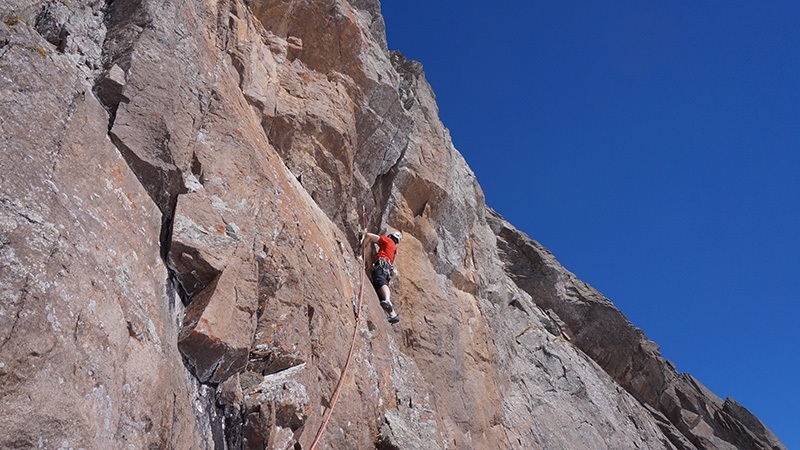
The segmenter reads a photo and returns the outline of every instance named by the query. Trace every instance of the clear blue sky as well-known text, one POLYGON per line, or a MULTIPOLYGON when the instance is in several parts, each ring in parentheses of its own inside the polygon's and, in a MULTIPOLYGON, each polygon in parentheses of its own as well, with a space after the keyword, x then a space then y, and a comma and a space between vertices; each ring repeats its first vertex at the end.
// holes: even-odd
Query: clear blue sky
POLYGON ((687 1, 653 2, 631 1, 458 1, 382 0, 390 48, 421 62, 436 94, 442 120, 485 191, 488 204, 549 249, 570 270, 607 296, 656 343, 681 372, 691 373, 720 397, 732 397, 756 414, 790 448, 800 449, 800 340, 797 335, 800 297, 800 1, 687 1))

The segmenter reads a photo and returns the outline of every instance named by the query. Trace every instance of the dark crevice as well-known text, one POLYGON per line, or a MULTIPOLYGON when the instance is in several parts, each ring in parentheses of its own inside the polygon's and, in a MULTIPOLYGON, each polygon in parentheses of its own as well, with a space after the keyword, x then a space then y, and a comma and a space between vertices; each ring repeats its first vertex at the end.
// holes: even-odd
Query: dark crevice
POLYGON ((114 64, 118 64, 124 71, 130 68, 132 52, 142 33, 146 29, 152 28, 153 19, 150 15, 149 8, 145 4, 145 0, 117 0, 108 2, 103 11, 105 24, 107 31, 105 40, 103 44, 103 64, 106 69, 110 69, 114 64))
POLYGON ((429 204, 428 200, 424 200, 420 206, 414 211, 414 216, 417 217, 421 217, 423 214, 427 205, 429 204))
POLYGON ((522 304, 519 299, 515 298, 509 304, 510 307, 512 307, 516 308, 521 311, 527 315, 531 315, 530 314, 527 310, 522 304))
POLYGON ((70 16, 70 12, 66 5, 59 2, 53 2, 42 5, 43 6, 36 18, 34 28, 42 37, 55 47, 59 52, 63 53, 66 45, 69 32, 66 28, 66 23, 70 16))
POLYGON ((152 27, 152 20, 142 0, 107 0, 105 6, 102 10, 103 16, 103 21, 107 31, 102 46, 102 54, 101 59, 103 67, 102 74, 95 79, 92 90, 97 98, 109 114, 108 131, 112 129, 116 116, 118 105, 130 101, 122 93, 125 82, 125 72, 130 69, 133 50, 144 30, 152 27))
MULTIPOLYGON (((177 204, 178 195, 186 192, 181 172, 172 162, 168 151, 158 152, 168 158, 168 160, 145 160, 135 151, 127 146, 113 131, 109 136, 111 140, 146 190, 163 215, 171 220, 177 204)), ((163 142, 164 147, 168 147, 168 142, 163 142)))
POLYGON ((382 434, 381 433, 375 443, 376 450, 400 450, 400 448, 394 443, 390 437, 382 434))
MULTIPOLYGON (((184 307, 188 306, 191 302, 191 298, 182 285, 178 279, 175 271, 171 269, 168 269, 168 278, 170 285, 174 287, 176 293, 181 300, 184 307)), ((170 307, 174 308, 175 305, 171 304, 170 307)))
POLYGON ((14 334, 15 330, 20 319, 20 315, 24 309, 25 303, 25 299, 28 294, 28 284, 29 282, 27 278, 24 285, 21 290, 21 294, 19 299, 20 305, 17 311, 14 315, 14 320, 10 330, 8 334, 0 344, 0 351, 2 351, 8 342, 10 342, 11 338, 14 334))
POLYGON ((312 328, 312 323, 315 312, 315 308, 309 304, 307 307, 308 322, 309 330, 313 329, 312 328))
MULTIPOLYGON (((399 166, 404 159, 409 147, 408 141, 405 146, 392 166, 385 172, 378 175, 371 189, 375 206, 377 211, 382 211, 386 212, 391 194, 394 181, 399 171, 399 166)), ((378 227, 379 223, 370 223, 369 226, 373 229, 378 227)), ((384 218, 380 216, 373 217, 371 222, 376 219, 380 221, 384 218)))
MULTIPOLYGON (((215 449, 225 449, 225 440, 226 442, 224 419, 224 412, 216 402, 217 394, 217 387, 206 383, 205 387, 206 393, 200 400, 205 403, 204 408, 207 412, 207 423, 210 425, 213 443, 215 449)), ((184 361, 187 368, 192 366, 184 361)))
POLYGON ((205 185, 205 180, 202 165, 197 156, 195 152, 193 152, 192 155, 191 165, 190 169, 192 173, 198 180, 201 185, 205 185))
POLYGON ((241 450, 245 448, 243 429, 246 419, 246 408, 244 404, 239 402, 230 403, 226 403, 223 399, 218 389, 217 394, 217 402, 218 414, 222 417, 225 445, 224 449, 231 450, 241 450))
POLYGON ((162 221, 159 238, 160 246, 160 255, 162 259, 166 264, 171 242, 172 230, 174 213, 174 209, 169 215, 163 214, 162 217, 162 221))
POLYGON ((120 80, 113 78, 111 71, 103 75, 96 81, 92 89, 94 95, 109 115, 109 119, 107 129, 109 133, 112 129, 115 121, 118 108, 121 103, 128 103, 129 99, 123 95, 124 80, 121 84, 120 80))
MULTIPOLYGON (((186 192, 181 171, 171 159, 170 132, 165 123, 144 123, 153 134, 153 139, 143 145, 113 131, 120 104, 124 110, 133 95, 127 89, 133 55, 144 42, 140 40, 146 31, 153 28, 154 7, 149 0, 106 0, 102 13, 107 32, 102 47, 102 72, 94 81, 92 92, 108 113, 108 137, 161 212, 161 225, 158 238, 159 255, 167 268, 167 289, 170 311, 177 330, 177 342, 173 343, 181 354, 184 366, 198 388, 197 395, 191 400, 198 406, 197 422, 210 431, 202 437, 215 448, 242 449, 244 415, 241 407, 220 404, 216 384, 200 379, 191 361, 187 359, 181 344, 197 324, 219 280, 218 274, 211 280, 204 279, 202 286, 185 286, 182 282, 185 268, 175 267, 169 259, 170 251, 174 245, 172 239, 174 217, 179 195, 186 192), (179 297, 183 307, 176 304, 179 297)), ((202 185, 205 180, 203 166, 197 155, 192 154, 190 170, 202 185)), ((53 41, 63 42, 65 36, 54 31, 48 31, 51 44, 58 45, 53 41)), ((130 334, 136 335, 142 333, 131 323, 128 329, 130 334)), ((204 118, 210 100, 200 103, 204 118)), ((209 373, 216 373, 219 368, 213 368, 209 373)))
MULTIPOLYGON (((201 318, 202 314, 209 303, 218 283, 220 276, 218 275, 201 291, 191 297, 187 306, 185 313, 183 328, 179 337, 179 342, 185 339, 194 329, 201 318)), ((210 372, 215 373, 216 369, 210 372)))
POLYGON ((259 374, 265 376, 281 372, 306 363, 304 360, 287 356, 279 355, 274 351, 267 349, 262 350, 257 349, 250 352, 247 368, 251 371, 259 374))
MULTIPOLYGON (((92 91, 109 114, 108 129, 109 137, 139 181, 162 212, 161 228, 159 234, 160 256, 166 265, 171 239, 173 220, 178 195, 184 191, 181 174, 171 161, 145 162, 117 136, 112 131, 119 105, 131 101, 122 93, 126 82, 126 73, 131 64, 131 56, 144 30, 152 27, 153 18, 144 0, 106 0, 102 13, 107 32, 103 41, 101 58, 104 68, 102 75, 96 79, 92 91)), ((189 304, 189 297, 183 286, 179 283, 173 270, 168 269, 168 283, 174 286, 184 305, 189 304)), ((57 34, 46 25, 51 22, 49 10, 45 8, 37 19, 37 25, 47 29, 52 44, 57 34)))

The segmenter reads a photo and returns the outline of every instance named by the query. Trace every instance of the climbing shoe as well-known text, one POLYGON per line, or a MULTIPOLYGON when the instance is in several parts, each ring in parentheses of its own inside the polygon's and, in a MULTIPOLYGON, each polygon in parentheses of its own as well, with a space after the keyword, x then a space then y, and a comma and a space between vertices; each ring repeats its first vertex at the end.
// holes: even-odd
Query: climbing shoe
POLYGON ((388 322, 392 324, 398 323, 400 320, 399 315, 394 315, 396 316, 392 316, 388 317, 388 322))
POLYGON ((385 310, 387 311, 391 311, 392 309, 392 305, 388 302, 384 300, 381 300, 380 303, 381 307, 385 310))

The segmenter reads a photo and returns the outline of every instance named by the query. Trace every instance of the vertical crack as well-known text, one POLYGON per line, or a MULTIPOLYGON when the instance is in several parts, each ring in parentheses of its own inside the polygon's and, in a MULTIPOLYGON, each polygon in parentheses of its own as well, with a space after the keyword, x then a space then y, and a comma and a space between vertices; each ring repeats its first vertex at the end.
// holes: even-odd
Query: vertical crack
POLYGON ((8 334, 0 344, 0 351, 2 351, 11 339, 15 332, 18 322, 19 324, 20 317, 25 306, 25 299, 29 294, 28 289, 30 276, 27 276, 25 282, 23 286, 20 290, 21 294, 18 301, 20 302, 19 307, 14 315, 14 321, 8 334))

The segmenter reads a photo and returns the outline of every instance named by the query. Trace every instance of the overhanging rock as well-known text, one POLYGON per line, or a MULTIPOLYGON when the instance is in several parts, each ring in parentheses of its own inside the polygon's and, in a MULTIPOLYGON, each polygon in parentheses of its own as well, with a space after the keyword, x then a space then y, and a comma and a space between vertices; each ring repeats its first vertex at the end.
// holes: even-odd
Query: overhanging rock
POLYGON ((183 330, 179 337, 178 347, 201 382, 216 384, 243 370, 247 363, 249 351, 255 329, 257 300, 256 293, 257 278, 255 262, 244 252, 239 252, 219 277, 193 299, 187 308, 183 330))

